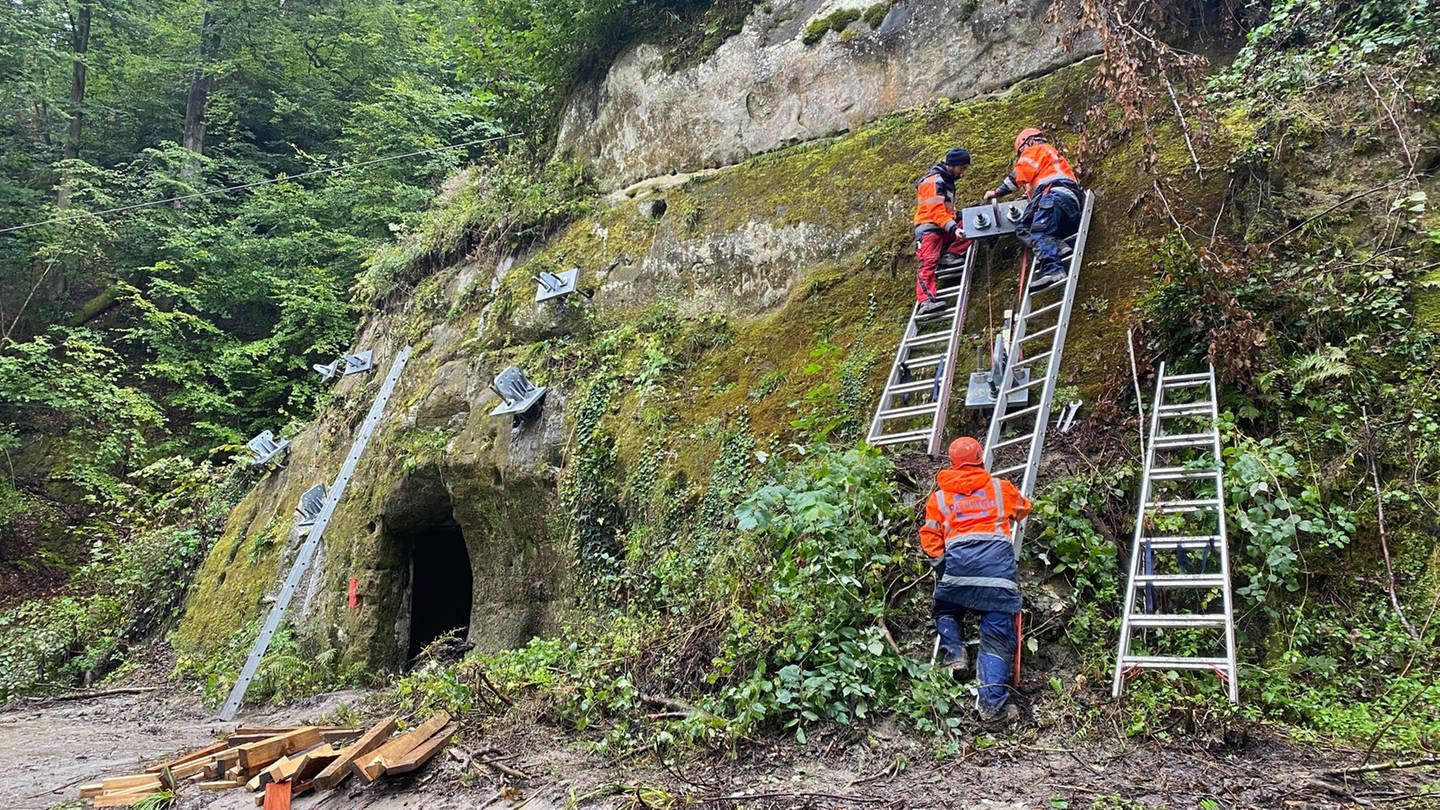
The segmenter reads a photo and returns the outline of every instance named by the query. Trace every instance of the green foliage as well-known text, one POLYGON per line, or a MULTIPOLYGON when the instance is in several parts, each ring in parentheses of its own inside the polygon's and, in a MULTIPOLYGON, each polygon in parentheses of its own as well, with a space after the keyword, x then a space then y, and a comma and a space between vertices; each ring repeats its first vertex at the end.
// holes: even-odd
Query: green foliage
MULTIPOLYGON (((1304 471, 1292 451, 1272 438, 1254 439, 1236 435, 1233 444, 1224 450, 1227 505, 1245 541, 1232 556, 1232 578, 1249 580, 1236 588, 1237 596, 1274 614, 1276 604, 1289 598, 1273 591, 1298 592, 1305 586, 1302 554, 1335 552, 1347 547, 1355 530, 1355 513, 1341 504, 1327 504, 1325 494, 1317 484, 1313 471, 1304 471)), ((1226 433, 1234 430, 1233 422, 1221 425, 1226 433)))
POLYGON ((883 622, 897 610, 886 601, 892 582, 916 574, 889 532, 909 523, 909 512, 900 501, 889 462, 873 448, 844 449, 820 444, 797 446, 792 461, 760 453, 767 466, 759 482, 721 472, 742 467, 753 450, 741 422, 728 440, 707 494, 731 505, 734 520, 721 522, 703 505, 667 540, 631 535, 627 543, 656 542, 645 559, 627 558, 615 575, 618 590, 640 597, 569 627, 559 638, 533 641, 526 648, 485 658, 485 667, 506 692, 539 695, 561 719, 581 729, 602 724, 610 743, 705 741, 715 743, 766 730, 787 729, 803 742, 809 727, 818 722, 850 723, 883 711, 909 717, 921 728, 938 732, 953 729, 960 696, 948 678, 931 679, 930 667, 898 654, 888 643, 883 622), (636 726, 628 719, 650 694, 677 695, 697 707, 685 717, 650 727, 636 726), (700 528, 720 539, 711 543, 700 528))
POLYGON ((0 349, 0 406, 17 421, 0 425, 0 440, 17 447, 21 436, 43 432, 54 434, 60 460, 51 475, 70 484, 93 503, 119 497, 123 491, 122 480, 137 459, 146 457, 150 442, 167 422, 159 406, 142 391, 125 383, 125 362, 91 330, 54 327, 45 335, 0 349))
POLYGON ((873 29, 880 28, 890 9, 891 3, 887 2, 881 2, 870 5, 863 13, 863 19, 868 26, 873 29))
POLYGON ((514 251, 552 233, 555 229, 588 210, 592 187, 584 180, 577 166, 561 162, 550 162, 537 170, 525 153, 511 149, 490 166, 466 171, 453 180, 443 204, 431 209, 401 241, 380 246, 369 256, 365 273, 357 282, 357 293, 366 300, 384 299, 402 287, 413 285, 423 274, 445 265, 480 245, 494 251, 514 251))
MULTIPOLYGON (((317 649, 297 638, 289 624, 283 622, 273 637, 246 693, 246 702, 285 704, 313 694, 359 685, 364 677, 363 664, 342 665, 336 648, 317 649)), ((239 628, 208 658, 201 659, 182 657, 176 661, 175 675, 199 684, 204 701, 209 706, 218 706, 227 698, 258 635, 264 617, 258 617, 239 628)))
MULTIPOLYGON (((1065 626, 1065 635, 1085 657, 1085 663, 1101 671, 1108 667, 1118 623, 1117 617, 1125 576, 1120 566, 1119 548, 1096 527, 1100 516, 1116 508, 1133 491, 1138 471, 1123 464, 1106 470, 1066 477, 1048 484, 1037 498, 1027 529, 1026 551, 1050 571, 1065 578, 1071 587, 1073 610, 1065 626)), ((1128 544, 1128 537, 1119 541, 1128 544)))
POLYGON ((1215 88, 1235 88, 1242 97, 1257 98, 1265 93, 1314 87, 1339 74, 1376 62, 1383 62, 1394 52, 1410 48, 1432 48, 1434 27, 1440 20, 1440 7, 1429 0, 1361 0, 1345 3, 1322 3, 1311 0, 1281 0, 1248 11, 1259 11, 1263 18, 1248 31, 1245 47, 1230 67, 1211 82, 1215 88))
POLYGON ((22 694, 72 686, 82 681, 100 678, 124 663, 129 645, 171 625, 178 615, 187 586, 232 500, 236 489, 223 472, 181 459, 169 459, 140 472, 140 486, 126 485, 124 522, 131 530, 91 538, 91 559, 72 577, 73 593, 27 601, 0 614, 0 702, 22 694), (147 497, 146 490, 163 494, 147 497))
POLYGON ((860 19, 863 13, 858 9, 850 8, 840 8, 825 16, 814 19, 804 28, 801 38, 804 45, 812 45, 818 42, 830 31, 843 32, 852 23, 860 19))

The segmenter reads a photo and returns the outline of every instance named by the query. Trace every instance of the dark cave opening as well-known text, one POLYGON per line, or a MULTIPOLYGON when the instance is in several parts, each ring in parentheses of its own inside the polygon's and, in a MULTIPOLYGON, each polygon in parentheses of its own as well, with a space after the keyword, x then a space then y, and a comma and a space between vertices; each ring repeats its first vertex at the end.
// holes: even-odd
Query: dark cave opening
POLYGON ((458 639, 463 643, 468 637, 473 595, 473 579, 471 565, 462 529, 452 521, 416 530, 411 543, 410 627, 407 660, 412 660, 429 644, 447 633, 458 630, 458 639))

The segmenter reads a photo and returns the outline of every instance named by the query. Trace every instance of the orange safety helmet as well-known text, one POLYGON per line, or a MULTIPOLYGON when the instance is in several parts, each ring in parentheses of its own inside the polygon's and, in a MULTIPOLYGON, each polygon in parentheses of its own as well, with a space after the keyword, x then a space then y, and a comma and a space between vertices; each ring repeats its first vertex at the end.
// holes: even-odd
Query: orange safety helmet
POLYGON ((1020 152, 1026 141, 1037 136, 1043 137, 1045 133, 1041 130, 1036 128, 1025 128, 1020 131, 1015 140, 1014 144, 1014 148, 1017 153, 1020 152))
POLYGON ((969 466, 983 466, 983 454, 982 447, 976 439, 968 436, 963 436, 956 439, 949 445, 948 454, 951 463, 954 468, 969 466))

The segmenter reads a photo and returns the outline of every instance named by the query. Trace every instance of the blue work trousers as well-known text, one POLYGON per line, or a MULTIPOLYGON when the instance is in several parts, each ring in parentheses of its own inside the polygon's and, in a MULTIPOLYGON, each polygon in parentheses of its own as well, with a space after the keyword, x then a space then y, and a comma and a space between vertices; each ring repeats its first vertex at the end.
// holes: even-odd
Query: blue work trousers
POLYGON ((1016 230, 1017 236, 1027 244, 1032 246, 1038 256, 1042 275, 1063 272, 1065 268, 1061 255, 1063 240, 1075 234, 1078 229, 1081 215, 1078 189, 1065 185, 1051 184, 1031 199, 1016 230))
POLYGON ((957 656, 965 643, 960 628, 960 617, 969 611, 980 615, 980 646, 976 664, 980 707, 987 712, 996 712, 1008 702, 1012 667, 1018 643, 1015 614, 1001 611, 976 611, 961 604, 937 597, 934 601, 933 611, 943 653, 947 660, 953 655, 957 656))

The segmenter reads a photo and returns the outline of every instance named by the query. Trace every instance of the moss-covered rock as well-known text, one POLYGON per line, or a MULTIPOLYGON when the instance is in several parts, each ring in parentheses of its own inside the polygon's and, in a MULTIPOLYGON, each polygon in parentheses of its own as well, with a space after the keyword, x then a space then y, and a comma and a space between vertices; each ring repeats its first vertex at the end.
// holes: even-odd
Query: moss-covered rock
MULTIPOLYGON (((1003 95, 960 103, 942 102, 882 118, 848 135, 758 156, 729 169, 651 183, 613 198, 518 262, 484 255, 425 279, 406 302, 369 320, 356 345, 376 349, 381 368, 405 340, 418 347, 325 539, 326 555, 291 613, 306 637, 375 668, 402 664, 407 643, 410 561, 426 528, 454 524, 464 535, 474 580, 469 638, 486 649, 515 645, 548 629, 597 582, 607 553, 635 553, 626 537, 663 535, 665 527, 642 523, 657 498, 670 510, 706 510, 705 491, 743 472, 753 450, 797 436, 861 436, 913 300, 912 190, 915 179, 952 145, 967 145, 975 162, 959 183, 960 200, 976 200, 1010 168, 1012 135, 1023 126, 1046 125, 1065 146, 1078 140, 1064 122, 1081 120, 1090 99, 1091 66, 1082 64, 1019 85, 1003 95), (518 427, 487 415, 497 400, 487 386, 497 371, 513 363, 550 390, 539 418, 518 427), (578 266, 582 294, 536 305, 533 274, 578 266), (348 605, 349 581, 355 580, 358 605, 348 605)), ((330 409, 296 436, 286 468, 267 476, 241 504, 202 571, 178 635, 188 653, 205 655, 261 611, 298 545, 290 513, 301 490, 333 476, 379 380, 343 379, 330 409)), ((1156 242, 1130 212, 1156 202, 1138 143, 1127 142, 1082 170, 1098 198, 1080 289, 1080 309, 1065 356, 1064 381, 1091 396, 1116 366, 1134 292, 1151 270, 1156 242)), ((1018 254, 1013 245, 995 245, 982 263, 965 332, 978 346, 1014 298, 1018 254)), ((1157 133, 1161 171, 1183 176, 1190 159, 1180 136, 1162 127, 1157 133)), ((1167 200, 1171 206, 1203 207, 1219 199, 1224 183, 1191 181, 1167 200)), ((1221 155, 1244 133, 1221 130, 1206 148, 1221 155)), ((980 428, 956 406, 951 431, 980 428)), ((961 350, 959 373, 969 372, 973 353, 961 350)))

